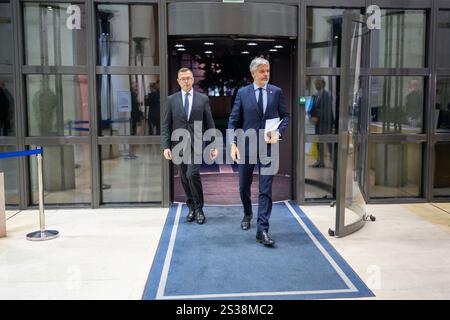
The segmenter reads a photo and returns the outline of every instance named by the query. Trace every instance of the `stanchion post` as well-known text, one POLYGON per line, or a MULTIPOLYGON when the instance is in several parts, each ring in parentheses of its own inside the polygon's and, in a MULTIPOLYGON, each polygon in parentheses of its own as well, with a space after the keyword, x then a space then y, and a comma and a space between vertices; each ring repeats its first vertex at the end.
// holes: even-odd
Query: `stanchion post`
POLYGON ((33 241, 40 241, 53 239, 59 237, 59 232, 55 230, 45 230, 45 225, 44 202, 43 177, 42 154, 42 148, 40 147, 41 153, 37 154, 38 184, 39 209, 40 225, 40 230, 38 231, 27 234, 27 239, 33 241))

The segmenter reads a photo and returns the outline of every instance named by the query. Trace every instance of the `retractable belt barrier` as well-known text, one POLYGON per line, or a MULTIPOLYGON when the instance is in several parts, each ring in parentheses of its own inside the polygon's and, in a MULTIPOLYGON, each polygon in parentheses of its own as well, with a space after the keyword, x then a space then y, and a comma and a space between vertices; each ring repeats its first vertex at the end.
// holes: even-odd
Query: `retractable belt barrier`
POLYGON ((41 146, 36 149, 32 150, 18 151, 12 152, 0 153, 0 159, 5 158, 9 158, 27 156, 36 155, 37 160, 38 174, 38 182, 39 202, 40 224, 40 230, 30 233, 26 235, 27 240, 36 241, 40 241, 53 239, 59 237, 59 232, 55 230, 45 230, 44 200, 43 193, 43 177, 42 156, 43 152, 41 146))

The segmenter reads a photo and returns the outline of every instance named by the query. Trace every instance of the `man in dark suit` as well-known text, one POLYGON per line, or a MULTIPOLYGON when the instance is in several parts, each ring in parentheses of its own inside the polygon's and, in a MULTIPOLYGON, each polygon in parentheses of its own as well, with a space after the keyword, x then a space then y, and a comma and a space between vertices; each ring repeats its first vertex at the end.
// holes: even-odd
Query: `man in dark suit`
MULTIPOLYGON (((255 58, 250 65, 250 69, 254 82, 242 88, 238 91, 228 124, 228 129, 236 130, 240 128, 246 131, 252 129, 258 131, 265 128, 266 120, 271 119, 280 118, 281 122, 277 131, 270 132, 269 136, 267 149, 270 154, 270 144, 278 143, 279 139, 283 135, 289 120, 289 114, 287 111, 282 90, 274 85, 268 84, 270 72, 270 66, 268 61, 262 58, 255 58)), ((271 246, 275 243, 268 233, 269 227, 269 220, 272 208, 272 190, 273 174, 262 174, 261 168, 269 166, 269 164, 262 164, 259 152, 261 147, 258 142, 257 148, 259 169, 259 187, 258 210, 256 240, 264 245, 271 246)), ((244 230, 248 230, 252 219, 251 188, 255 163, 250 163, 249 147, 246 141, 244 146, 245 150, 245 155, 244 159, 240 160, 240 153, 236 143, 236 138, 231 144, 231 150, 230 155, 233 160, 239 163, 239 177, 240 195, 244 210, 244 216, 240 226, 244 230)))
MULTIPOLYGON (((186 153, 190 155, 188 161, 179 164, 179 168, 182 185, 186 195, 186 203, 189 208, 189 212, 187 216, 187 221, 192 222, 195 218, 198 224, 203 224, 205 221, 205 216, 202 209, 204 202, 202 185, 200 175, 200 171, 201 163, 194 163, 194 154, 202 154, 203 150, 194 150, 194 137, 197 139, 203 139, 194 134, 194 122, 200 122, 205 125, 205 130, 210 129, 214 129, 215 127, 209 103, 209 98, 205 95, 193 90, 193 86, 194 80, 192 71, 187 68, 181 68, 178 72, 178 76, 177 80, 181 90, 168 97, 162 125, 162 144, 164 157, 168 160, 172 160, 172 153, 171 146, 175 147, 178 143, 171 144, 171 133, 175 130, 180 129, 184 129, 191 142, 186 146, 191 150, 183 149, 182 154, 186 153)), ((218 153, 217 149, 211 149, 210 156, 214 160, 218 153)))

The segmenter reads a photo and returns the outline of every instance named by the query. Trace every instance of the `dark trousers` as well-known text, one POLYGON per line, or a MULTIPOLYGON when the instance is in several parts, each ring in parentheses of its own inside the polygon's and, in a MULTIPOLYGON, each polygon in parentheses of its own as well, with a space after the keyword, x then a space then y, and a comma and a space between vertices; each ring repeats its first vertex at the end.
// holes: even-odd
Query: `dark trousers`
POLYGON ((204 203, 203 192, 200 174, 200 164, 184 164, 184 163, 178 166, 180 173, 182 185, 186 195, 186 203, 189 208, 196 209, 202 208, 204 203))
MULTIPOLYGON (((269 220, 272 209, 272 187, 273 175, 261 175, 261 170, 259 170, 259 190, 258 205, 257 228, 257 232, 268 231, 269 229, 269 220)), ((256 164, 239 164, 239 177, 240 195, 244 210, 245 217, 244 218, 249 220, 253 217, 251 199, 251 186, 253 178, 253 171, 256 164)))

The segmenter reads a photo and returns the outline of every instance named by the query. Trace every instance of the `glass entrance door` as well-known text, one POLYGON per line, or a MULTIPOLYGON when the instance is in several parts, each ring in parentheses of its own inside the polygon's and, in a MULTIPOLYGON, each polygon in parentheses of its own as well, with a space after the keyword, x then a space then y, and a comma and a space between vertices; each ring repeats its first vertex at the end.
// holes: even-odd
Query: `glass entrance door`
POLYGON ((342 47, 341 66, 340 111, 338 138, 340 147, 338 152, 337 195, 335 230, 330 230, 330 234, 340 237, 353 233, 363 226, 366 218, 366 200, 363 191, 363 177, 366 152, 367 145, 363 137, 364 131, 364 114, 362 106, 362 98, 361 61, 363 40, 369 32, 363 15, 345 12, 343 17, 342 40, 342 47))

